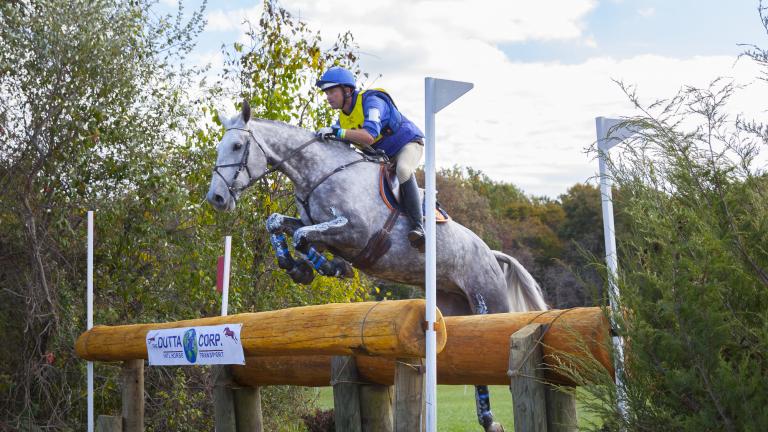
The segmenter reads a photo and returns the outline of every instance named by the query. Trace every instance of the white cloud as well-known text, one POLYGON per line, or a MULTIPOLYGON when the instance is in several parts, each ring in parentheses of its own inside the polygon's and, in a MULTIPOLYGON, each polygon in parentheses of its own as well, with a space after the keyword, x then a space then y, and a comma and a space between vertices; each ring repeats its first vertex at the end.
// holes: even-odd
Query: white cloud
POLYGON ((519 1, 478 0, 473 2, 454 0, 423 0, 419 1, 391 0, 367 1, 364 7, 350 7, 348 2, 340 0, 313 1, 309 0, 284 1, 288 9, 312 22, 322 23, 322 30, 330 34, 336 34, 351 28, 357 37, 374 40, 379 33, 389 34, 396 33, 404 40, 412 38, 419 40, 431 39, 441 36, 449 36, 453 39, 480 39, 493 42, 516 42, 534 39, 539 40, 574 39, 582 34, 583 25, 582 21, 586 14, 596 6, 596 0, 519 1))
MULTIPOLYGON (((596 162, 582 152, 595 139, 594 116, 637 115, 612 78, 638 85, 638 94, 648 101, 673 96, 683 84, 705 86, 718 75, 733 76, 743 83, 757 75, 756 67, 745 60, 734 65, 733 57, 696 57, 680 59, 646 55, 620 60, 609 58, 593 58, 579 64, 513 62, 497 47, 500 42, 539 40, 567 40, 593 47, 596 43, 583 21, 587 13, 595 7, 595 1, 579 0, 539 1, 425 1, 379 0, 366 2, 365 7, 353 7, 342 1, 283 0, 284 6, 322 33, 324 40, 331 41, 338 33, 351 30, 360 46, 362 68, 373 76, 384 75, 374 83, 391 91, 402 111, 419 125, 423 126, 423 84, 425 76, 471 81, 476 88, 437 115, 438 165, 446 167, 458 164, 481 169, 495 179, 513 182, 528 193, 555 197, 577 182, 586 181, 596 173, 596 162)), ((228 12, 216 11, 209 13, 209 25, 218 31, 242 29, 240 24, 245 16, 258 19, 261 8, 228 12)), ((758 84, 734 100, 734 110, 757 113, 768 98, 768 86, 758 84)))
POLYGON ((648 8, 639 9, 638 12, 639 15, 646 18, 654 16, 656 11, 654 7, 646 7, 648 8))
POLYGON ((222 32, 237 31, 246 32, 247 26, 243 24, 246 19, 254 23, 258 24, 258 20, 261 15, 262 9, 260 5, 246 9, 235 9, 231 10, 213 9, 206 14, 207 24, 205 30, 213 32, 222 32))

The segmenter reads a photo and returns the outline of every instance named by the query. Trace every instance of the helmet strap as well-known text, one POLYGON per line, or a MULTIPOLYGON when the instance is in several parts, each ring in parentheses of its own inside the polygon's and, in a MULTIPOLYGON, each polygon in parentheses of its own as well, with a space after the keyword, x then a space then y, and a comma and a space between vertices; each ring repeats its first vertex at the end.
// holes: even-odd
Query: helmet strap
MULTIPOLYGON (((344 109, 347 103, 347 100, 351 100, 351 94, 354 92, 352 91, 348 96, 345 90, 350 87, 344 86, 342 86, 343 101, 341 110, 347 114, 345 110, 344 109)), ((351 114, 352 107, 350 103, 350 112, 351 114)))

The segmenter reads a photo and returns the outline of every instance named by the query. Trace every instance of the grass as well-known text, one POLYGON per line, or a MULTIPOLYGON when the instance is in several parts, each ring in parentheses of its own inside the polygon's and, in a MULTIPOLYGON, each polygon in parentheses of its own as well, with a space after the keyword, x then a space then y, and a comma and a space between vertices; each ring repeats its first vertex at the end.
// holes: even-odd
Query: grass
MULTIPOLYGON (((477 421, 475 407, 474 386, 455 386, 439 385, 438 390, 438 425, 437 429, 441 432, 455 432, 480 431, 481 429, 477 421)), ((490 386, 491 402, 492 411, 495 419, 503 424, 506 431, 513 431, 512 401, 508 386, 490 386)), ((333 397, 332 388, 328 387, 318 388, 318 408, 329 409, 333 407, 333 397)), ((584 413, 580 402, 586 395, 580 391, 577 395, 577 413, 580 429, 595 423, 595 419, 588 416, 584 413)))

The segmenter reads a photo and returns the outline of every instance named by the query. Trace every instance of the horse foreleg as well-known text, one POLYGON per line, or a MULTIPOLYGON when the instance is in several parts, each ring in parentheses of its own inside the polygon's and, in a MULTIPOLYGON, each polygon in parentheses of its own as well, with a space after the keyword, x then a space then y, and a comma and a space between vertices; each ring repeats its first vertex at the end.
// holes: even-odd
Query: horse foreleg
POLYGON ((266 224, 267 228, 270 233, 270 241, 277 257, 278 265, 282 270, 283 268, 296 283, 309 284, 314 278, 312 267, 304 260, 297 261, 292 257, 287 245, 286 234, 291 235, 300 227, 304 226, 300 219, 285 216, 278 213, 274 213, 268 217, 266 224))
POLYGON ((335 209, 331 207, 331 211, 335 218, 329 221, 314 225, 308 226, 303 226, 295 230, 293 237, 294 249, 305 256, 306 258, 321 275, 343 278, 352 276, 353 272, 351 266, 341 258, 335 257, 329 261, 323 252, 317 250, 313 245, 319 243, 328 244, 334 235, 338 235, 348 224, 348 219, 341 215, 337 215, 335 209))
POLYGON ((270 234, 285 234, 292 236, 296 230, 306 225, 300 220, 302 219, 286 216, 279 213, 272 213, 267 219, 266 226, 270 234))

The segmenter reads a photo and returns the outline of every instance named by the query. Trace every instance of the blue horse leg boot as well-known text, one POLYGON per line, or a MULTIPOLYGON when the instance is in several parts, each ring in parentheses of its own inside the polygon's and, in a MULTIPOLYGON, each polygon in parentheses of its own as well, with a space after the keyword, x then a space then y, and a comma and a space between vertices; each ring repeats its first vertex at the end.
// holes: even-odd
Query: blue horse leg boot
POLYGON ((324 276, 339 277, 337 278, 351 277, 353 273, 351 266, 342 259, 335 257, 329 261, 324 254, 316 250, 313 246, 309 246, 306 256, 307 260, 311 263, 317 272, 324 276))
POLYGON ((476 392, 476 406, 478 421, 483 428, 487 430, 494 422, 490 406, 490 400, 488 388, 487 386, 475 386, 476 392))
POLYGON ((278 265, 281 269, 290 270, 296 266, 296 261, 292 257, 288 248, 285 234, 272 234, 270 237, 270 242, 275 252, 278 261, 278 265))

